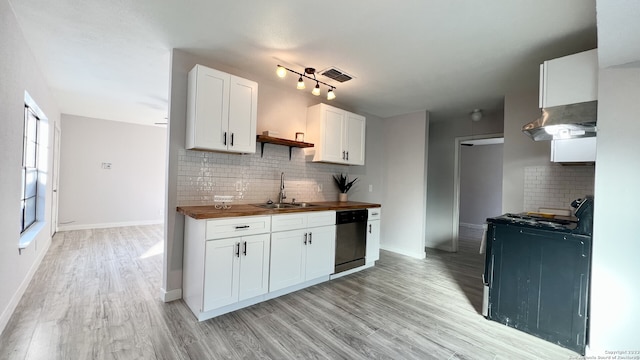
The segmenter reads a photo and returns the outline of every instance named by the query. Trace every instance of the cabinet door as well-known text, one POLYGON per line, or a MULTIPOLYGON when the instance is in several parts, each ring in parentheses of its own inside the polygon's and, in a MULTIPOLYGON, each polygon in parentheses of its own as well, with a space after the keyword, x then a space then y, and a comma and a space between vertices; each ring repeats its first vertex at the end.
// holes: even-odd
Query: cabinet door
POLYGON ((224 140, 224 135, 228 130, 229 104, 230 75, 226 73, 199 65, 196 65, 189 74, 187 118, 187 128, 186 149, 227 150, 224 140))
POLYGON ((304 282, 305 277, 305 270, 303 261, 305 248, 304 239, 305 230, 294 230, 290 231, 271 233, 271 247, 269 292, 271 292, 304 282))
POLYGON ((379 260, 380 240, 380 220, 375 220, 373 221, 368 221, 367 227, 366 248, 366 263, 372 263, 379 260))
POLYGON ((344 129, 345 117, 345 113, 343 110, 324 105, 321 109, 321 117, 323 118, 321 126, 323 129, 321 130, 322 152, 321 161, 340 163, 346 163, 346 150, 344 147, 343 142, 345 139, 344 129))
POLYGON ((239 293, 239 301, 251 298, 268 292, 269 270, 270 242, 270 234, 259 235, 242 237, 241 242, 240 266, 239 293))
POLYGON ((203 307, 202 311, 206 311, 228 305, 238 301, 239 260, 238 249, 239 240, 237 238, 229 239, 207 241, 206 245, 205 268, 203 300, 203 307))
POLYGON ((323 276, 331 275, 334 271, 335 263, 335 249, 336 229, 335 225, 307 229, 308 239, 306 247, 306 269, 305 280, 311 280, 323 276))
POLYGON ((346 112, 345 137, 347 163, 351 165, 364 165, 365 161, 365 147, 366 125, 366 118, 357 114, 346 112))
POLYGON ((544 108, 556 106, 590 101, 597 100, 598 68, 597 49, 587 51, 551 60, 545 61, 543 65, 542 84, 543 89, 542 94, 542 104, 544 108))
POLYGON ((595 162, 596 158, 596 137, 588 137, 586 138, 551 140, 551 161, 556 162, 595 162))
POLYGON ((258 92, 258 84, 252 81, 231 75, 230 80, 229 115, 228 122, 229 131, 228 138, 228 149, 230 152, 251 153, 255 153, 256 147, 257 102, 258 92))

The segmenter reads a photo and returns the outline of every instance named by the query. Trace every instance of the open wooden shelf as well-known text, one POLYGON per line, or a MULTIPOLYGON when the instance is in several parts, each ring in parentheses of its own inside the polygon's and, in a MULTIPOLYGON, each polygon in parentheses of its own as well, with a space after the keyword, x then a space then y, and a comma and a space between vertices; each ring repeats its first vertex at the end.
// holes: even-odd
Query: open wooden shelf
POLYGON ((291 158, 292 148, 305 148, 314 147, 313 143, 300 142, 281 138, 272 137, 264 135, 257 135, 256 141, 261 143, 261 157, 263 157, 264 149, 264 145, 267 143, 278 145, 289 146, 289 161, 291 158))

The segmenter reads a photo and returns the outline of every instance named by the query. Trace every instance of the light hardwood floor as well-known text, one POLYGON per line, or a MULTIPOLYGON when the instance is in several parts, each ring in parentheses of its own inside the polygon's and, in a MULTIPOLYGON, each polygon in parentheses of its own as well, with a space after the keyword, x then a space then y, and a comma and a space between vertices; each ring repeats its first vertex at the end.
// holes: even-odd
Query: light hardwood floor
POLYGON ((161 277, 162 255, 154 251, 162 248, 162 226, 134 227, 64 232, 56 235, 49 251, 0 339, 0 359, 440 359, 561 359, 578 358, 576 353, 483 318, 480 314, 482 292, 481 279, 483 256, 478 254, 477 242, 461 240, 459 254, 429 250, 427 260, 418 260, 383 251, 376 267, 203 322, 197 322, 182 301, 163 304, 158 298, 161 277))

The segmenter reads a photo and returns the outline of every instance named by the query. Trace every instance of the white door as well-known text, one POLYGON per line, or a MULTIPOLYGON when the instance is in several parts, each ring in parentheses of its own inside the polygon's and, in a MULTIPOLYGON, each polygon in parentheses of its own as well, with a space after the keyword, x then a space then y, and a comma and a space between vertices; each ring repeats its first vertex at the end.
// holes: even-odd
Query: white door
POLYGON ((205 256, 203 307, 202 312, 207 311, 238 302, 239 265, 239 248, 240 242, 239 238, 234 238, 230 239, 214 240, 207 241, 206 245, 205 256))
POLYGON ((306 248, 304 241, 305 230, 294 230, 290 231, 271 233, 271 250, 269 291, 271 292, 304 282, 305 277, 304 268, 304 252, 306 248))
POLYGON ((322 106, 321 109, 322 114, 321 115, 324 119, 320 125, 325 127, 321 133, 323 137, 322 154, 323 152, 322 160, 330 162, 343 163, 347 162, 345 161, 343 151, 347 151, 343 148, 344 134, 345 111, 327 106, 322 106))
POLYGON ((350 165, 364 165, 365 161, 365 154, 366 118, 357 114, 347 113, 346 118, 347 118, 346 122, 345 141, 347 153, 347 160, 350 165))
POLYGON ((311 280, 323 276, 331 275, 334 271, 335 263, 335 249, 336 229, 335 225, 307 229, 308 235, 308 243, 306 247, 306 273, 305 280, 311 280))
POLYGON ((60 155, 59 151, 60 147, 60 131, 56 123, 54 123, 54 130, 52 162, 52 191, 51 214, 51 222, 50 226, 51 232, 51 236, 55 235, 57 231, 58 223, 58 195, 59 173, 59 163, 60 155))
POLYGON ((197 148, 216 150, 226 150, 229 142, 228 133, 230 77, 229 74, 205 67, 201 66, 198 68, 195 105, 195 144, 197 148))
POLYGON ((231 75, 230 86, 229 123, 228 146, 229 151, 245 153, 255 153, 256 147, 257 104, 258 88, 258 83, 231 75))
POLYGON ((247 299, 267 293, 269 289, 269 266, 270 244, 270 234, 260 234, 262 235, 249 236, 243 237, 241 241, 240 268, 239 297, 239 301, 247 299))
POLYGON ((367 227, 366 246, 366 263, 371 263, 379 260, 380 244, 380 220, 375 220, 373 221, 368 221, 367 227))

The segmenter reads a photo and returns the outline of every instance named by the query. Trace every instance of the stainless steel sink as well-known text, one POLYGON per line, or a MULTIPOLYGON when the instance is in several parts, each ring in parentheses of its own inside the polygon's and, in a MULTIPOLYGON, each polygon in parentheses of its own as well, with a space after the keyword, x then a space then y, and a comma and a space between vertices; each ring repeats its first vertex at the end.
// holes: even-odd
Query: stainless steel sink
POLYGON ((254 206, 255 206, 267 209, 278 209, 295 208, 299 206, 285 203, 273 203, 271 204, 254 204, 254 206))
POLYGON ((284 209, 299 208, 303 208, 317 206, 316 204, 302 202, 298 203, 283 203, 261 204, 254 204, 254 207, 255 206, 267 209, 284 209))
POLYGON ((319 206, 316 204, 314 204, 302 202, 303 203, 294 203, 289 205, 293 205, 295 207, 308 207, 319 206))

